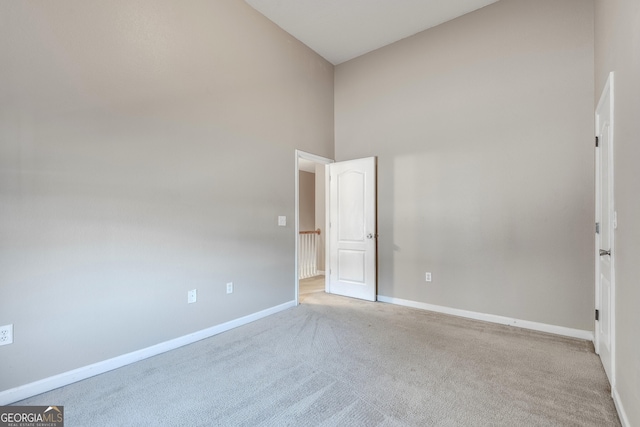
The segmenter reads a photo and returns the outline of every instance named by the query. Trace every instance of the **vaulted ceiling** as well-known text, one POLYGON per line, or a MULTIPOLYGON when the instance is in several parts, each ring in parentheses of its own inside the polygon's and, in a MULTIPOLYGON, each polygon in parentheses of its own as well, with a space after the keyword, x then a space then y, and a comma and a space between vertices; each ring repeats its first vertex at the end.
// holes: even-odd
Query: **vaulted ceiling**
POLYGON ((361 55, 488 5, 499 0, 244 0, 250 5, 286 31, 333 64, 336 65, 361 55))

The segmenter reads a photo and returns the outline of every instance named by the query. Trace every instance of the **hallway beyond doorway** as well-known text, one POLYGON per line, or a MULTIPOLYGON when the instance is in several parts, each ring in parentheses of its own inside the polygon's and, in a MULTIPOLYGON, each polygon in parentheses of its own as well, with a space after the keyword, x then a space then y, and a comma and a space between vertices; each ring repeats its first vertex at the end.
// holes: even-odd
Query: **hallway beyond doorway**
POLYGON ((319 275, 308 278, 299 280, 299 298, 301 303, 305 296, 313 293, 320 292, 325 292, 325 275, 319 275))

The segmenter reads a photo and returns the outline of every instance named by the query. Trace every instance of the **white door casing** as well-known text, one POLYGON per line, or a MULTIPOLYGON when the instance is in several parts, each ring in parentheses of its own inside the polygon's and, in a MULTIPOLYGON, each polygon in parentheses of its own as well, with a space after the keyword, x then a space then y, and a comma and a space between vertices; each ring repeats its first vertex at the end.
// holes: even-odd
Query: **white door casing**
POLYGON ((376 157, 367 158, 333 163, 329 165, 330 186, 329 217, 330 221, 329 236, 330 253, 329 258, 329 292, 340 295, 372 301, 376 301, 377 224, 376 219, 376 157))
POLYGON ((600 357, 612 388, 614 387, 615 349, 615 258, 614 239, 617 222, 614 204, 613 155, 614 116, 613 91, 614 74, 610 73, 595 112, 596 136, 597 140, 596 155, 596 228, 595 249, 596 297, 595 348, 600 357))

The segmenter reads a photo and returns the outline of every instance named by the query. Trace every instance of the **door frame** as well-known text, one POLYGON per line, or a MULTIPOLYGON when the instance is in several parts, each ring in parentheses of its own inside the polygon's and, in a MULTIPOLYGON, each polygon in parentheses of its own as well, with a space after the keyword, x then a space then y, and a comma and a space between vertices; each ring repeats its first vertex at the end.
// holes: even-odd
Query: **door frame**
MULTIPOLYGON (((322 164, 327 165, 334 162, 334 160, 300 150, 296 149, 295 152, 295 261, 294 265, 295 305, 299 305, 299 266, 298 262, 299 250, 299 175, 299 160, 303 159, 311 161, 317 164, 322 164)), ((327 290, 328 283, 327 276, 329 257, 329 239, 325 239, 325 290, 327 290)), ((325 211, 328 212, 329 180, 328 174, 325 174, 325 211)), ((325 216, 325 230, 328 230, 328 226, 329 218, 327 213, 325 216)))
MULTIPOLYGON (((614 73, 610 72, 595 110, 594 117, 596 138, 599 134, 600 126, 598 112, 604 100, 608 97, 610 105, 609 109, 610 121, 610 135, 608 143, 608 159, 610 159, 607 175, 610 185, 611 209, 609 213, 613 224, 610 234, 611 253, 610 257, 611 269, 611 286, 609 321, 610 325, 610 385, 613 392, 615 388, 615 355, 616 351, 615 314, 616 289, 615 270, 615 230, 617 226, 614 185, 614 132, 614 73)), ((600 145, 595 152, 595 196, 596 220, 600 222, 600 213, 602 208, 601 167, 602 156, 600 145)), ((595 261, 595 310, 601 310, 601 303, 600 256, 599 252, 600 248, 601 234, 595 233, 595 249, 594 253, 595 261)), ((600 354, 600 337, 598 332, 599 326, 598 320, 594 320, 594 345, 596 352, 600 354)))

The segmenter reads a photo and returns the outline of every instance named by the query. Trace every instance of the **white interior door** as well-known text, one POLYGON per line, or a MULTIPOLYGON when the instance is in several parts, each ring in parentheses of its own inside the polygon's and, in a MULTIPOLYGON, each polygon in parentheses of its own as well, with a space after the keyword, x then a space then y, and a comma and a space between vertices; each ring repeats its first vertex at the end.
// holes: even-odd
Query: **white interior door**
POLYGON ((614 264, 614 232, 616 225, 616 216, 614 208, 613 177, 613 72, 608 80, 596 110, 596 135, 597 139, 596 158, 596 294, 595 350, 600 356, 609 381, 613 386, 614 342, 615 275, 614 264))
POLYGON ((376 301, 376 270, 377 250, 376 237, 376 159, 372 157, 329 164, 330 187, 329 214, 330 229, 329 236, 329 292, 345 296, 376 301))

